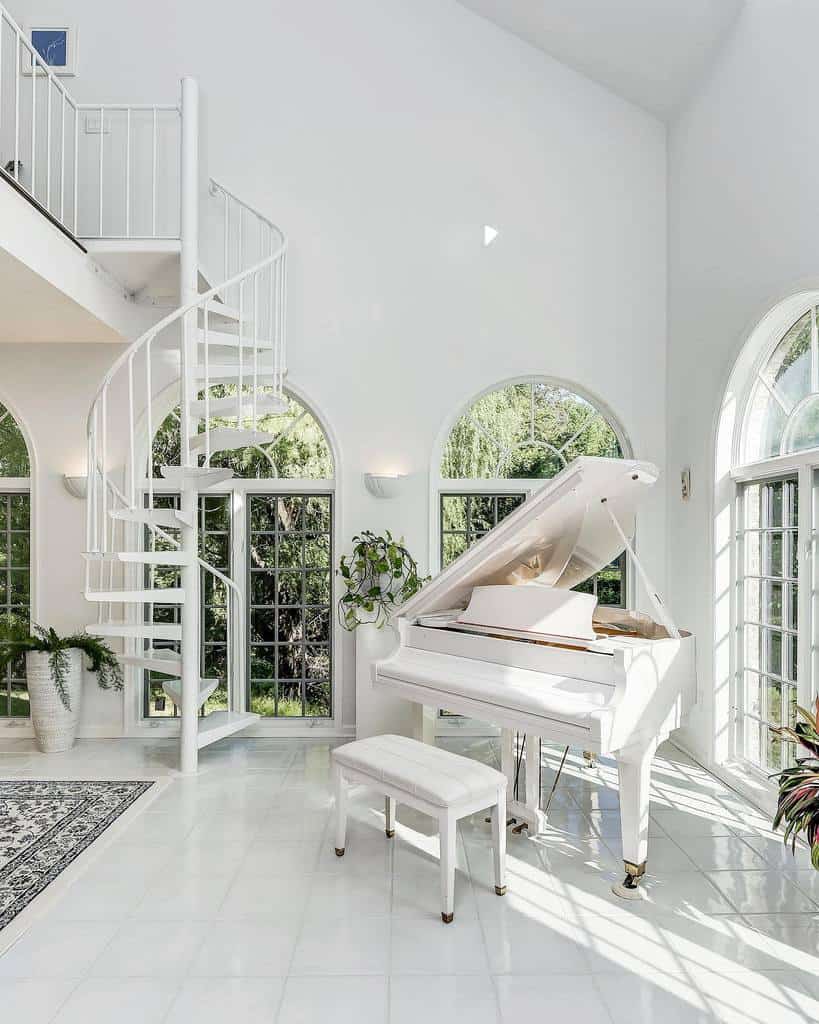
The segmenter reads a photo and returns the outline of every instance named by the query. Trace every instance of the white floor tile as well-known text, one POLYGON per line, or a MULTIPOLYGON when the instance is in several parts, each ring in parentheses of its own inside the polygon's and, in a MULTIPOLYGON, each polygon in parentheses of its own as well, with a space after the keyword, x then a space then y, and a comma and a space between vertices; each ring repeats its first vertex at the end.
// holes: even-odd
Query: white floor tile
POLYGON ((741 838, 725 836, 699 837, 678 836, 676 841, 690 858, 698 869, 705 871, 764 869, 768 866, 763 858, 741 838))
POLYGON ((656 1024, 661 1021, 665 1024, 705 1024, 714 1020, 704 1000, 692 986, 687 976, 670 974, 659 975, 653 980, 642 979, 639 974, 621 973, 596 978, 595 983, 611 1016, 613 1024, 656 1024))
POLYGON ((38 978, 25 979, 0 978, 0 1007, 3 1019, 14 1024, 50 1024, 58 1010, 78 984, 77 979, 67 980, 38 978))
POLYGON ((663 878, 648 876, 642 884, 647 896, 647 901, 650 906, 665 912, 678 910, 692 910, 707 914, 734 913, 736 908, 708 881, 710 877, 700 872, 692 871, 671 874, 663 878))
POLYGON ((505 976, 496 978, 502 1021, 506 1024, 518 1024, 525 1018, 547 1021, 570 1020, 591 1024, 613 1024, 603 999, 588 977, 573 975, 552 975, 548 976, 505 976))
POLYGON ((296 920, 262 922, 249 920, 245 921, 218 921, 209 923, 203 942, 189 969, 190 976, 203 977, 229 976, 234 977, 281 977, 288 973, 301 924, 296 920))
POLYGON ((124 923, 99 958, 95 961, 90 972, 93 977, 124 978, 152 975, 159 977, 177 977, 185 973, 198 950, 206 933, 207 924, 192 922, 162 921, 130 921, 124 923))
POLYGON ((705 968, 692 971, 691 979, 710 1006, 715 1019, 726 1024, 811 1024, 815 1024, 819 1003, 806 992, 798 975, 790 971, 763 972, 751 971, 729 975, 721 975, 705 968))
POLYGON ((284 985, 283 979, 275 978, 191 978, 184 981, 166 1019, 166 1024, 221 1024, 234 1021, 244 1024, 271 1024, 275 1021, 284 985))
POLYGON ((487 956, 482 930, 477 920, 459 919, 456 909, 455 920, 448 925, 443 923, 440 916, 421 919, 409 918, 393 919, 391 970, 393 974, 487 974, 487 956))
POLYGON ((373 974, 382 975, 388 973, 390 940, 390 918, 365 918, 360 917, 333 921, 306 921, 297 945, 290 973, 297 975, 356 975, 373 974))
POLYGON ((809 851, 801 846, 797 846, 796 850, 792 851, 790 844, 785 844, 780 835, 749 835, 743 837, 744 841, 756 851, 765 861, 768 866, 789 874, 802 870, 812 870, 809 851))
POLYGON ((388 1019, 387 977, 352 976, 348 977, 292 977, 287 980, 277 1024, 313 1024, 318 1021, 326 1021, 335 1024, 385 1024, 388 1019))
POLYGON ((816 912, 818 908, 809 897, 780 872, 773 870, 747 870, 745 871, 722 871, 710 873, 708 876, 726 897, 738 913, 787 913, 816 912))
POLYGON ((494 986, 490 977, 483 975, 452 975, 446 976, 427 976, 422 979, 412 976, 392 976, 390 983, 390 1024, 488 1024, 499 1024, 499 1006, 494 986))
POLYGON ((37 923, 0 957, 0 978, 38 978, 45 979, 82 977, 112 940, 118 925, 113 922, 78 922, 45 920, 37 923))
POLYGON ((170 881, 161 876, 155 885, 148 888, 140 902, 133 912, 133 917, 140 920, 169 921, 197 921, 214 919, 218 913, 232 880, 232 875, 193 875, 189 877, 177 877, 170 881))
POLYGON ((143 897, 147 883, 144 879, 137 878, 132 885, 123 885, 122 880, 116 881, 99 879, 93 868, 68 887, 58 900, 50 914, 50 920, 95 921, 114 921, 123 920, 133 914, 143 897))
MULTIPOLYGON (((591 936, 584 922, 570 910, 556 914, 510 899, 502 914, 494 913, 487 915, 484 908, 493 906, 482 899, 479 905, 491 974, 588 974, 591 970, 589 952, 591 945, 591 936)), ((508 897, 497 898, 498 903, 505 901, 508 897)))
POLYGON ((245 877, 271 881, 314 872, 319 853, 319 840, 297 841, 266 839, 256 839, 248 848, 245 856, 238 868, 239 874, 245 877))
POLYGON ((306 919, 313 922, 320 920, 335 920, 360 916, 367 917, 389 916, 391 908, 391 882, 389 878, 378 875, 370 877, 356 873, 351 875, 323 874, 314 875, 309 881, 309 896, 306 911, 306 919))
POLYGON ((92 1024, 92 1022, 115 1021, 119 1024, 158 1024, 163 1020, 180 986, 178 979, 167 980, 150 977, 124 979, 94 978, 84 980, 62 1006, 54 1019, 54 1024, 92 1024))
POLYGON ((238 919, 260 917, 269 918, 275 916, 282 918, 302 917, 307 904, 311 885, 309 876, 298 876, 276 884, 260 885, 259 879, 237 876, 228 890, 220 909, 220 916, 229 919, 238 919))

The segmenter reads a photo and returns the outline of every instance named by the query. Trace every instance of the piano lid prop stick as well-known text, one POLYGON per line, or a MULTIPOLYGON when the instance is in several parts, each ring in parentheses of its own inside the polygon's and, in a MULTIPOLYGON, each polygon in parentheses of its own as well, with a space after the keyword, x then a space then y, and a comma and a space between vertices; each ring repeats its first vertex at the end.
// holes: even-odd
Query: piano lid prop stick
POLYGON ((605 505, 608 514, 624 546, 629 555, 633 565, 645 588, 653 604, 662 624, 666 629, 670 636, 676 639, 680 639, 681 635, 673 620, 666 609, 664 604, 656 589, 653 585, 620 525, 616 517, 607 503, 607 498, 602 498, 601 503, 605 505))

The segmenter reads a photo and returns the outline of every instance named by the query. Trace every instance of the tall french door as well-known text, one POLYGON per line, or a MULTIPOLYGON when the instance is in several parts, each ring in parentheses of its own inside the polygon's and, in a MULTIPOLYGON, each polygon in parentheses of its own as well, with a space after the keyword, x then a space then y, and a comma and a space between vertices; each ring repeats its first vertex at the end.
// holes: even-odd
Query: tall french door
MULTIPOLYGON (((239 633, 239 616, 228 617, 229 588, 203 569, 200 590, 200 670, 203 678, 219 678, 219 684, 201 710, 204 715, 227 706, 227 678, 231 671, 235 682, 244 666, 243 706, 267 719, 330 719, 333 714, 333 617, 332 613, 334 508, 332 492, 314 486, 270 489, 266 481, 263 490, 257 481, 246 480, 225 492, 199 495, 199 555, 237 584, 243 592, 246 611, 244 633, 239 633), (228 638, 228 621, 233 635, 228 638)), ((144 673, 142 715, 150 720, 177 716, 178 710, 162 689, 162 675, 144 673)), ((157 588, 179 586, 178 571, 172 567, 147 567, 145 583, 157 588)), ((156 604, 145 606, 146 619, 159 623, 178 622, 179 606, 156 604)), ((178 506, 178 494, 155 495, 156 506, 178 506)), ((159 547, 163 542, 146 536, 146 544, 159 547)), ((154 644, 172 649, 175 644, 154 644)))

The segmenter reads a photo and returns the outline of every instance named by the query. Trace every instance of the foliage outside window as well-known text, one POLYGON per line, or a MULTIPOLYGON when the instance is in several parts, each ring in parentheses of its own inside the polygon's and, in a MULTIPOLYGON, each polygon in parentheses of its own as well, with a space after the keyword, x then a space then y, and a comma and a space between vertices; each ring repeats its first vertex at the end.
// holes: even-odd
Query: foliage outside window
MULTIPOLYGON (((7 624, 16 623, 28 629, 30 621, 31 500, 28 491, 2 492, 2 479, 0 479, 0 619, 7 624)), ((9 410, 0 403, 0 477, 26 478, 30 477, 30 461, 26 443, 18 424, 9 410)), ((27 717, 30 713, 26 683, 24 658, 22 654, 0 670, 0 717, 27 717)))
POLYGON ((248 564, 250 599, 249 625, 250 637, 250 710, 266 717, 291 717, 326 718, 332 715, 331 694, 332 627, 331 618, 332 582, 332 496, 328 494, 287 494, 250 494, 248 504, 248 564))
POLYGON ((441 478, 549 479, 580 455, 622 457, 621 446, 616 434, 603 415, 586 400, 563 387, 545 382, 531 381, 508 385, 484 395, 475 401, 454 425, 444 448, 440 470, 441 478))
MULTIPOLYGON (((542 480, 554 476, 578 456, 623 457, 622 446, 612 425, 589 401, 560 385, 536 380, 503 386, 478 398, 455 423, 444 447, 440 468, 440 564, 443 569, 526 499, 519 483, 525 480, 542 480), (445 491, 447 480, 457 481, 459 485, 474 481, 476 485, 445 491), (492 489, 479 487, 479 480, 492 481, 492 489), (508 491, 498 486, 504 480, 510 481, 508 491)), ((574 589, 596 594, 601 604, 625 605, 625 555, 574 589)))
MULTIPOLYGON (((235 476, 241 478, 330 479, 334 473, 332 454, 321 426, 306 408, 291 396, 285 396, 289 405, 285 412, 258 416, 257 430, 276 435, 276 439, 261 446, 213 453, 209 464, 214 467, 233 469, 235 476)), ((178 406, 166 417, 155 436, 153 447, 153 476, 159 479, 162 465, 178 465, 180 460, 180 411, 178 406)), ((210 388, 211 399, 234 397, 237 393, 237 385, 217 385, 210 388)), ((214 416, 210 418, 211 428, 237 426, 236 416, 214 416)), ((252 418, 246 417, 238 425, 247 428, 252 426, 252 418)), ((260 389, 260 395, 270 393, 271 388, 260 389)), ((250 394, 250 387, 244 387, 245 393, 250 394)), ((197 397, 204 400, 204 391, 197 397)), ((199 429, 204 432, 204 422, 199 429)))

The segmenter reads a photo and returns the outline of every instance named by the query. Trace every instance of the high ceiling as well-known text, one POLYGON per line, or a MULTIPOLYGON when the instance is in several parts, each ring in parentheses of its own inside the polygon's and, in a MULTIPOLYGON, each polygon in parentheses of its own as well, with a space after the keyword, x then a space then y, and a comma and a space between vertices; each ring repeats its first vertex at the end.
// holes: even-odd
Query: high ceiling
POLYGON ((737 18, 746 0, 459 0, 465 6, 634 103, 667 120, 688 97, 737 18))

